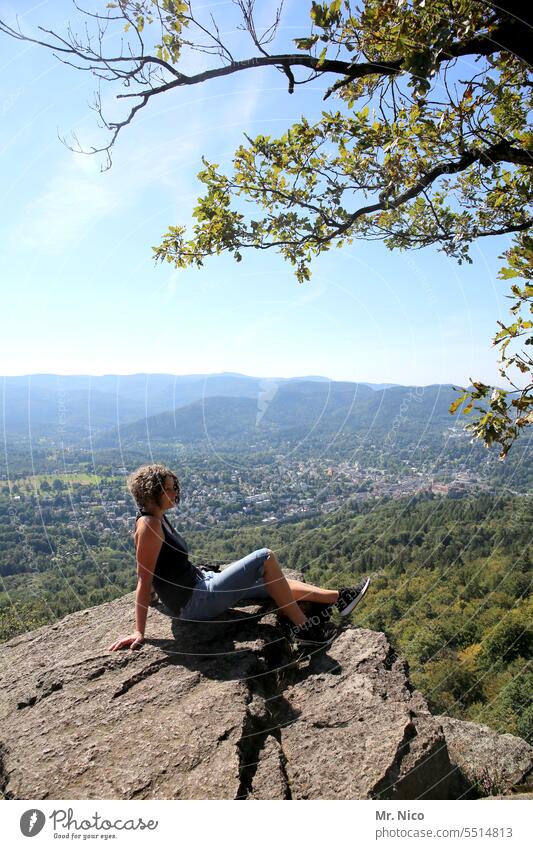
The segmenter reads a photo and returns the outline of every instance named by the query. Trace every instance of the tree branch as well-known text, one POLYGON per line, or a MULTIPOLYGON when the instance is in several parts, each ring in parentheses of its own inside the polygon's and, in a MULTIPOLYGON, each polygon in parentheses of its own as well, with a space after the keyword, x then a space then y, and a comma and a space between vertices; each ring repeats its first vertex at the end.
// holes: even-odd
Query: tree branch
MULTIPOLYGON (((507 140, 496 144, 484 150, 471 150, 464 153, 458 160, 444 162, 437 165, 429 171, 413 186, 393 200, 388 200, 384 198, 379 202, 359 209, 350 215, 347 221, 338 226, 334 232, 314 241, 318 244, 327 242, 344 234, 363 215, 379 211, 393 210, 403 205, 420 194, 439 177, 445 174, 454 174, 463 171, 475 162, 479 162, 488 165, 498 162, 515 162, 519 159, 522 165, 522 153, 528 153, 513 147, 507 140)), ((532 162, 531 156, 528 155, 528 165, 532 162)))
MULTIPOLYGON (((490 35, 482 35, 474 37, 465 42, 454 44, 445 50, 440 51, 434 62, 438 65, 456 58, 471 55, 488 56, 501 51, 509 52, 533 66, 533 40, 530 29, 514 24, 505 24, 498 28, 490 35)), ((357 73, 357 69, 363 66, 354 65, 355 74, 351 68, 345 77, 332 85, 326 92, 323 99, 328 99, 330 95, 364 74, 357 73)), ((396 66, 397 72, 401 72, 404 59, 401 58, 390 63, 390 67, 396 66)))

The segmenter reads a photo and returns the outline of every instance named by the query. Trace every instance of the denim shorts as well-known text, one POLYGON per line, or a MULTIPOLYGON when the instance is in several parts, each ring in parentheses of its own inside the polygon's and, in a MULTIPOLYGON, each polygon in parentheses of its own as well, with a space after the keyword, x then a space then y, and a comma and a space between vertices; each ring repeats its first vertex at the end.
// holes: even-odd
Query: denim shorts
POLYGON ((264 562, 271 552, 269 548, 261 548, 232 563, 226 567, 221 572, 205 571, 203 579, 199 577, 197 583, 194 587, 190 598, 179 612, 178 619, 191 621, 206 620, 212 619, 237 603, 245 599, 265 599, 269 597, 264 581, 264 562))

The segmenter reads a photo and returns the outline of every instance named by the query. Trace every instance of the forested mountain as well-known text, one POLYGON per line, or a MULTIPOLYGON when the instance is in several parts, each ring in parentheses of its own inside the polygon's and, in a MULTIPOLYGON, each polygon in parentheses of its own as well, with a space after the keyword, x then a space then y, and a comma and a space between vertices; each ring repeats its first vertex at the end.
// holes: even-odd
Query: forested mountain
MULTIPOLYGON (((261 378, 229 373, 198 375, 147 374, 94 376, 90 375, 59 375, 37 374, 2 378, 2 403, 4 431, 8 437, 45 437, 55 442, 62 440, 72 444, 103 428, 108 428, 151 416, 213 396, 257 398, 266 382, 261 378)), ((310 376, 296 380, 329 382, 327 378, 310 376)), ((275 378, 276 385, 291 382, 294 378, 275 378)))
POLYGON ((365 437, 371 431, 374 438, 381 439, 401 424, 402 434, 418 439, 420 435, 454 425, 456 421, 447 410, 457 394, 450 385, 412 387, 333 381, 321 377, 264 379, 233 374, 176 376, 154 374, 89 376, 37 375, 4 378, 2 391, 3 427, 7 439, 42 440, 49 444, 84 445, 90 441, 95 447, 126 447, 150 438, 200 444, 207 439, 223 443, 238 439, 240 444, 260 438, 260 442, 277 444, 283 439, 316 441, 325 435, 343 441, 343 437, 365 437), (240 433, 235 429, 235 420, 240 421, 240 433))
POLYGON ((218 444, 247 447, 251 444, 276 445, 284 440, 301 441, 323 447, 324 439, 334 437, 337 446, 349 447, 355 438, 374 442, 383 440, 388 436, 417 441, 428 435, 441 434, 443 429, 455 424, 447 409, 456 395, 450 386, 437 385, 425 387, 393 387, 383 390, 374 390, 365 385, 346 382, 316 383, 302 381, 279 385, 269 398, 239 398, 207 397, 191 404, 94 435, 92 441, 94 447, 105 448, 138 446, 149 439, 165 442, 194 443, 214 442, 218 444), (400 434, 394 434, 396 417, 400 434))
MULTIPOLYGON (((406 464, 423 467, 426 473, 441 474, 452 461, 474 470, 485 469, 490 458, 480 442, 473 442, 464 427, 469 419, 460 411, 453 417, 448 410, 457 393, 450 385, 409 386, 377 385, 329 380, 321 377, 266 379, 231 374, 174 376, 173 375, 75 376, 34 375, 3 380, 3 426, 6 444, 6 463, 25 474, 53 471, 66 450, 71 467, 92 459, 94 467, 136 466, 153 453, 164 459, 208 456, 238 457, 243 463, 272 462, 280 452, 309 461, 326 455, 332 460, 352 459, 363 466, 398 471, 406 464)), ((505 466, 489 469, 492 483, 504 480, 522 492, 533 480, 533 467, 527 451, 528 438, 523 436, 505 466)))

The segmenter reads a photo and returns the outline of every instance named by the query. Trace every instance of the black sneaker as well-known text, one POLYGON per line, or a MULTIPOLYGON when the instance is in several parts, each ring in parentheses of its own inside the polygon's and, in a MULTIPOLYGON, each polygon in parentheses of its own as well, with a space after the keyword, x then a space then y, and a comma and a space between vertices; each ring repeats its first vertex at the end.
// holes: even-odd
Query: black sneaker
POLYGON ((292 625, 290 629, 291 636, 300 644, 305 645, 313 645, 317 646, 324 645, 330 645, 335 636, 335 630, 326 628, 322 625, 317 617, 313 616, 300 625, 292 625))
POLYGON ((342 617, 349 615, 360 601, 366 592, 370 583, 370 578, 362 579, 355 587, 344 587, 339 589, 339 598, 335 604, 342 617))

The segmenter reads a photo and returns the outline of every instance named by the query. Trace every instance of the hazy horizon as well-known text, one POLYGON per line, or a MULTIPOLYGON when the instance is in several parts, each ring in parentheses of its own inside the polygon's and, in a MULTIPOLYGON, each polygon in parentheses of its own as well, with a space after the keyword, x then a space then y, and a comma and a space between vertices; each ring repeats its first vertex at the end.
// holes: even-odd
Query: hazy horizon
POLYGON ((391 381, 341 378, 333 378, 326 375, 297 374, 293 375, 261 375, 230 371, 196 373, 152 372, 135 371, 130 373, 110 372, 97 373, 81 372, 29 372, 18 374, 6 374, 0 375, 0 379, 32 377, 87 377, 94 378, 113 377, 156 376, 163 377, 167 376, 172 378, 195 377, 200 379, 205 377, 226 376, 244 377, 249 379, 266 380, 318 380, 330 382, 343 382, 369 384, 379 386, 383 385, 400 386, 430 386, 434 385, 451 386, 459 386, 458 382, 450 381, 433 381, 429 383, 419 384, 414 383, 404 384, 391 381))

